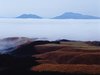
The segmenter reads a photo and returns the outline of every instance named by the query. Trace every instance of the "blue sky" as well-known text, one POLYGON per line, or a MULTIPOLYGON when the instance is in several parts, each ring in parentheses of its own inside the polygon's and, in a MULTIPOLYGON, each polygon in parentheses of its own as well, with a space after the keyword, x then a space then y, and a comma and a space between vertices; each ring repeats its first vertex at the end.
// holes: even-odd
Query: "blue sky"
POLYGON ((100 0, 0 0, 0 17, 14 17, 18 15, 25 14, 34 14, 44 17, 53 17, 61 14, 65 12, 76 12, 89 15, 100 16, 100 8, 99 10, 100 4, 100 0))

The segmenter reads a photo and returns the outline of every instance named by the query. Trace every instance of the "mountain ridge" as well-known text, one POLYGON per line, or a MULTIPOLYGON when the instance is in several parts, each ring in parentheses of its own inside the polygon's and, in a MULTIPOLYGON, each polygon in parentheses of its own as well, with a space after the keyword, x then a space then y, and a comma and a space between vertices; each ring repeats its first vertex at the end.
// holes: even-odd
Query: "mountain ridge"
MULTIPOLYGON (((52 18, 49 19, 100 19, 100 17, 89 15, 87 15, 79 13, 70 12, 66 12, 62 14, 54 17, 52 18)), ((43 17, 33 14, 23 14, 16 17, 17 18, 26 18, 39 19, 43 19, 43 17)))
POLYGON ((37 15, 31 14, 23 14, 15 18, 32 18, 36 19, 40 19, 43 18, 37 15))
POLYGON ((93 16, 89 15, 85 15, 83 14, 70 12, 65 12, 67 13, 64 13, 60 15, 53 18, 54 19, 100 19, 100 17, 93 16))

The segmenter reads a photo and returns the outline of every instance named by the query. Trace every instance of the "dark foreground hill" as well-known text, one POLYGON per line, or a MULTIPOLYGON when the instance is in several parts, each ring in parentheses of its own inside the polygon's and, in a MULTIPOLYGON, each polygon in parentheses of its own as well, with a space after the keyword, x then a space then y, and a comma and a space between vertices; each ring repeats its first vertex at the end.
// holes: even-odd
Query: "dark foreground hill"
POLYGON ((6 54, 1 54, 0 57, 0 75, 34 75, 32 74, 39 75, 73 75, 100 75, 100 47, 93 44, 91 43, 93 42, 88 42, 70 41, 71 40, 65 41, 60 41, 62 40, 56 41, 48 41, 41 40, 37 41, 33 41, 29 43, 25 43, 19 46, 18 46, 12 51, 6 54))

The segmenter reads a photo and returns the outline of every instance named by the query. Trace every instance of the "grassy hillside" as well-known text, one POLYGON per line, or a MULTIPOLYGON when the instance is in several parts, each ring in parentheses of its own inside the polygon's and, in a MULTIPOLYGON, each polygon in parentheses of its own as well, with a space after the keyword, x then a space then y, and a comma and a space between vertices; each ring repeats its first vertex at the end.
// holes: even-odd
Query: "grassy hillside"
POLYGON ((37 51, 44 51, 39 53, 41 54, 38 54, 32 56, 38 58, 38 60, 35 60, 39 63, 41 64, 35 67, 32 67, 31 71, 32 69, 32 71, 43 72, 59 72, 69 74, 69 73, 72 74, 78 74, 82 75, 81 74, 85 75, 88 74, 93 75, 100 74, 100 48, 99 46, 91 45, 87 43, 83 42, 60 42, 60 44, 51 44, 37 45, 36 48, 37 51))
POLYGON ((66 64, 59 64, 61 65, 57 64, 53 65, 54 64, 44 64, 31 68, 31 70, 42 72, 45 71, 58 72, 66 73, 75 74, 83 74, 81 75, 86 74, 100 74, 100 65, 88 65, 80 64, 82 65, 78 64, 77 65, 71 64, 72 65, 66 64))
POLYGON ((53 42, 47 41, 34 41, 34 42, 22 45, 17 48, 11 54, 10 52, 7 56, 6 54, 4 55, 1 54, 0 57, 0 75, 6 75, 8 74, 13 75, 17 74, 18 75, 34 75, 32 74, 39 75, 53 75, 51 74, 60 75, 100 75, 100 46, 94 45, 89 42, 90 43, 78 41, 67 41, 63 42, 59 41, 55 42, 54 40, 53 42))

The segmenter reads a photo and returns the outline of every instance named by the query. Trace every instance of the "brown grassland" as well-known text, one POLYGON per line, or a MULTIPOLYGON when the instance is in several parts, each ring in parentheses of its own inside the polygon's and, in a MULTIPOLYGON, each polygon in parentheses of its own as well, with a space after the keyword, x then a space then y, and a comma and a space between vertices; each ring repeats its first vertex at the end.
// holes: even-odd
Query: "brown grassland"
POLYGON ((56 65, 50 64, 42 64, 33 68, 32 69, 32 70, 41 72, 45 71, 49 71, 56 72, 68 73, 73 74, 71 73, 75 74, 79 74, 77 73, 82 74, 100 74, 100 65, 92 65, 78 64, 77 65, 71 64, 54 64, 56 65))
POLYGON ((40 41, 33 41, 33 42, 19 46, 13 51, 8 54, 1 54, 0 57, 0 75, 54 75, 52 74, 57 75, 100 75, 100 42, 92 42, 74 41, 40 41))
POLYGON ((91 45, 84 42, 62 42, 59 44, 51 44, 37 45, 36 48, 36 50, 40 53, 32 56, 38 58, 37 62, 41 65, 36 66, 31 68, 32 71, 42 72, 45 71, 49 71, 53 72, 54 71, 58 72, 71 73, 76 74, 74 73, 89 74, 93 75, 98 74, 100 74, 100 47, 98 46, 91 45))

